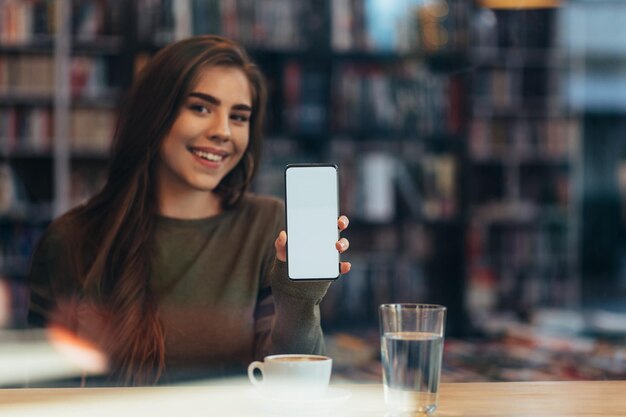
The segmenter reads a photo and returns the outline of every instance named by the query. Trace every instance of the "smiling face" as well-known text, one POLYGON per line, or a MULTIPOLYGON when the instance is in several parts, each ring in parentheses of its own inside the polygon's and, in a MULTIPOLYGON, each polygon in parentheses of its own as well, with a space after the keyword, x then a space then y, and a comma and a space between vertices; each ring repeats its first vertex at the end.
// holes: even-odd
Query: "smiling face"
POLYGON ((213 192, 224 177, 239 163, 249 143, 251 107, 252 103, 250 84, 244 72, 237 68, 215 66, 205 69, 200 75, 191 93, 185 99, 173 126, 161 144, 157 169, 157 176, 161 195, 167 194, 180 195, 184 193, 213 192))

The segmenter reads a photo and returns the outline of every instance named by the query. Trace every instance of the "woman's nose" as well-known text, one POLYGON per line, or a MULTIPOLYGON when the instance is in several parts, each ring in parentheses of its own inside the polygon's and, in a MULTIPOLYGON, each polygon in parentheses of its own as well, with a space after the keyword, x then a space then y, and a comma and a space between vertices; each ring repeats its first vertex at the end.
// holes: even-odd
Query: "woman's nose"
POLYGON ((222 112, 216 112, 210 125, 207 131, 207 135, 211 140, 224 141, 228 140, 231 136, 230 121, 228 114, 222 114, 222 112))

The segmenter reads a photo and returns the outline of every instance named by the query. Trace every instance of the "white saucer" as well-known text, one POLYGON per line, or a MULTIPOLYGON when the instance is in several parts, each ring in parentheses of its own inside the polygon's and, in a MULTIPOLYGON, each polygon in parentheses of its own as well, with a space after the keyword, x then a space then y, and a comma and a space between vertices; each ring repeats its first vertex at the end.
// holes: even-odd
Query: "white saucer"
POLYGON ((272 395, 259 389, 253 388, 249 389, 249 397, 258 405, 269 411, 279 411, 292 412, 297 411, 301 414, 321 411, 331 409, 339 406, 346 402, 352 395, 351 391, 346 389, 329 387, 323 395, 315 398, 282 396, 276 395, 272 395))

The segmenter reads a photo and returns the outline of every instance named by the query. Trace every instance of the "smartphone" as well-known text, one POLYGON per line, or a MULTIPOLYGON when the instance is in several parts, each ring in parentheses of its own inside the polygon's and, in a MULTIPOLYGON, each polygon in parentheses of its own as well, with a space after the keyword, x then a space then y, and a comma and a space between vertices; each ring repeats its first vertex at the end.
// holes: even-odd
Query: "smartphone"
POLYGON ((285 200, 287 243, 287 260, 288 278, 292 280, 334 280, 340 276, 339 253, 335 245, 339 238, 339 232, 337 223, 339 214, 339 202, 338 169, 336 165, 330 164, 290 164, 285 167, 285 200))

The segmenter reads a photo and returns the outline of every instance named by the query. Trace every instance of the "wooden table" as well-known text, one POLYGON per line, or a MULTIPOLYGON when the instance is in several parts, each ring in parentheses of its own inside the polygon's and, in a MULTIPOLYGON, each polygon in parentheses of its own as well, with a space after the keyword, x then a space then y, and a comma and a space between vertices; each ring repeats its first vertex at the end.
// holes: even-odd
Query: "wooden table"
MULTIPOLYGON (((11 416, 47 416, 81 417, 102 416, 112 417, 125 416, 141 417, 172 416, 278 416, 287 415, 296 417, 310 415, 320 416, 373 417, 384 417, 386 413, 381 385, 375 384, 334 385, 333 389, 351 392, 350 398, 339 404, 334 404, 330 407, 319 407, 308 404, 295 410, 283 407, 273 408, 270 402, 260 400, 247 382, 228 380, 188 386, 119 389, 115 388, 54 389, 10 389, 0 390, 0 415, 4 417, 11 416)), ((604 381, 600 382, 533 382, 511 383, 459 383, 441 384, 438 416, 493 417, 619 417, 626 417, 626 381, 604 381)))

